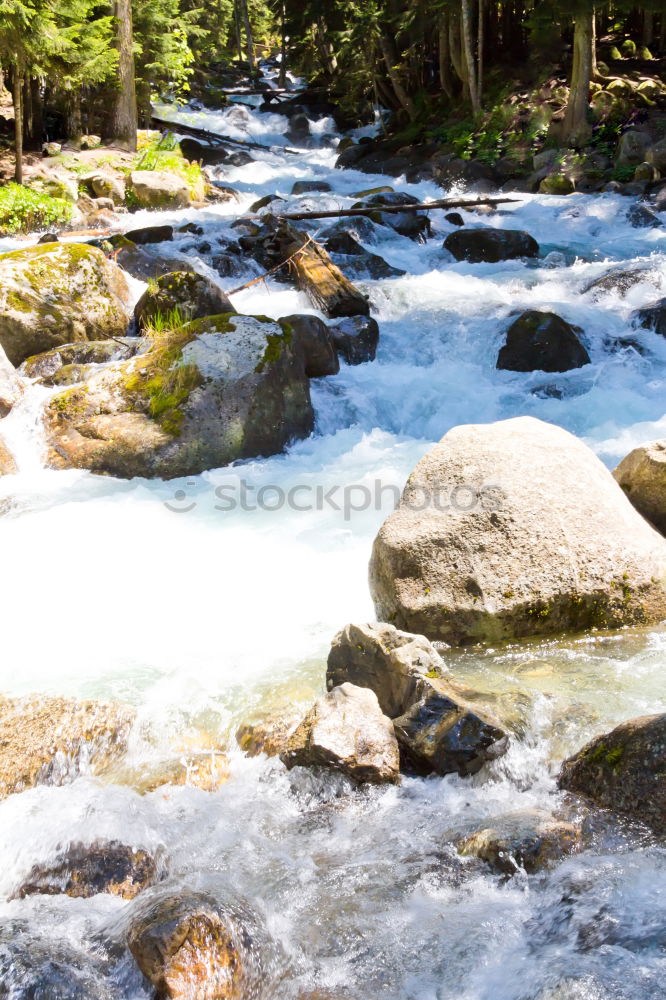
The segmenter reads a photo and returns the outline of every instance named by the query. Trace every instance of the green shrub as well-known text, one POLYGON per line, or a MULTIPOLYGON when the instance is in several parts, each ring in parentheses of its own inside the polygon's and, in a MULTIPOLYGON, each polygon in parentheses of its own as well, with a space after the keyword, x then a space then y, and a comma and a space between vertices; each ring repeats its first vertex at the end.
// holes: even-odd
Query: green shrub
MULTIPOLYGON (((136 170, 163 171, 175 174, 186 181, 192 194, 196 196, 204 182, 202 171, 199 164, 188 161, 182 154, 178 140, 172 133, 155 138, 138 154, 132 169, 136 170)), ((128 207, 132 207, 128 201, 128 207)))
POLYGON ((0 235, 28 233, 36 230, 47 229, 51 226, 66 223, 72 217, 72 205, 63 199, 51 197, 14 183, 10 183, 0 187, 0 235))
POLYGON ((622 44, 621 49, 623 55, 627 58, 635 58, 637 51, 636 43, 630 39, 626 39, 622 44))
POLYGON ((636 167, 627 165, 628 166, 616 166, 613 171, 612 179, 620 183, 627 183, 634 180, 635 168, 636 167))

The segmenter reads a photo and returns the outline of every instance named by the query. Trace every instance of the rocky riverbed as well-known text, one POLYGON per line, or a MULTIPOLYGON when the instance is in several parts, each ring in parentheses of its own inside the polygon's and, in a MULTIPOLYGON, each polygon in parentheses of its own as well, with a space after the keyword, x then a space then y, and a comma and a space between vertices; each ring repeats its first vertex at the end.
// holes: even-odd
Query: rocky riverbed
POLYGON ((227 190, 220 202, 109 214, 103 233, 2 241, 0 344, 0 536, 3 550, 0 730, 0 997, 123 1000, 154 997, 421 1000, 647 1000, 663 992, 663 755, 664 555, 663 445, 665 372, 663 234, 658 205, 611 191, 562 197, 517 191, 502 205, 414 213, 381 211, 461 193, 431 181, 336 169, 336 124, 311 108, 285 116, 247 104, 218 111, 161 109, 161 114, 275 148, 210 165, 209 182, 227 190), (280 223, 281 214, 346 209, 361 202, 369 216, 280 223), (297 240, 295 266, 264 277, 297 240))

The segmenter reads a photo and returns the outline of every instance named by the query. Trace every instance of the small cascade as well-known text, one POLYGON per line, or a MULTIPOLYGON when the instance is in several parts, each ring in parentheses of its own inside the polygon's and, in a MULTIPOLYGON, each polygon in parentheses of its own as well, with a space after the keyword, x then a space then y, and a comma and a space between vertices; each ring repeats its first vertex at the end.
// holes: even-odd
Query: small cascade
POLYGON ((20 476, 32 476, 44 470, 44 455, 45 447, 43 417, 43 410, 46 400, 56 391, 26 381, 26 391, 7 417, 3 419, 1 428, 3 441, 14 458, 20 476))

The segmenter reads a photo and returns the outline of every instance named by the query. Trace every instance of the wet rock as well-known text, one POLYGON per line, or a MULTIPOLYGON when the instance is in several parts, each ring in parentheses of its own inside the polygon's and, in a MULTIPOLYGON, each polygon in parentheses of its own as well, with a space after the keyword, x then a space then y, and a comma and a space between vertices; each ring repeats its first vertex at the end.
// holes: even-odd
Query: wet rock
POLYGON ((237 459, 278 454, 292 440, 308 436, 314 425, 314 416, 302 356, 289 330, 266 318, 225 314, 192 321, 176 329, 152 330, 148 350, 140 356, 110 366, 91 378, 83 389, 71 389, 50 399, 44 414, 49 446, 49 465, 58 468, 76 467, 126 478, 137 476, 172 478, 226 465, 237 459))
POLYGON ((590 357, 577 336, 581 331, 553 313, 530 310, 524 313, 513 322, 508 330, 506 343, 500 350, 497 362, 497 369, 525 372, 539 370, 549 372, 562 372, 581 367, 590 362, 590 357))
POLYGON ((80 365, 96 365, 129 358, 139 350, 142 342, 139 338, 128 337, 112 340, 70 344, 29 358, 21 365, 20 372, 28 378, 48 380, 65 366, 80 365))
POLYGON ((364 216, 344 218, 322 231, 319 236, 319 240, 325 244, 332 240, 349 235, 359 243, 366 243, 373 244, 377 243, 379 235, 386 232, 386 228, 382 229, 381 225, 364 216))
POLYGON ((663 226, 661 221, 653 211, 644 205, 638 204, 634 204, 627 210, 627 219, 633 228, 655 228, 663 226))
POLYGON ((255 161, 255 158, 247 152, 242 149, 229 153, 226 163, 230 166, 239 167, 247 165, 255 161))
POLYGON ((215 166, 228 162, 229 154, 226 149, 219 146, 211 146, 190 137, 184 137, 180 139, 180 145, 181 151, 184 157, 192 162, 198 162, 205 166, 215 166))
POLYGON ((332 250, 330 240, 326 247, 333 261, 342 271, 346 276, 352 279, 366 279, 377 280, 401 276, 405 274, 404 270, 392 266, 380 256, 366 250, 349 235, 334 242, 340 245, 346 245, 346 249, 339 252, 332 250))
POLYGON ((193 272, 175 271, 157 278, 140 298, 135 307, 134 316, 139 330, 146 328, 159 317, 166 318, 177 314, 179 322, 183 323, 209 316, 236 312, 225 293, 208 277, 193 272))
POLYGON ((40 784, 64 785, 83 773, 98 773, 125 752, 129 733, 134 720, 134 711, 118 704, 50 697, 30 696, 25 698, 0 700, 0 799, 40 784))
POLYGON ((290 737, 285 751, 279 756, 289 769, 297 766, 312 767, 319 766, 338 770, 358 783, 396 783, 399 779, 400 754, 391 720, 381 712, 376 695, 367 688, 361 688, 349 683, 343 683, 318 700, 290 737))
POLYGON ((177 228, 177 232, 180 233, 190 234, 198 236, 202 236, 205 231, 203 227, 197 224, 192 222, 188 222, 177 228))
POLYGON ((477 857, 488 863, 496 872, 512 876, 521 868, 531 874, 548 867, 579 848, 581 841, 580 829, 572 824, 556 820, 549 814, 539 810, 523 810, 493 818, 492 824, 473 833, 458 843, 458 849, 463 856, 477 857))
POLYGON ((574 181, 569 177, 561 173, 552 173, 543 178, 540 183, 538 189, 540 193, 558 196, 562 196, 572 193, 575 189, 574 181))
POLYGON ((158 879, 159 873, 157 861, 145 850, 133 848, 118 841, 99 841, 89 845, 78 843, 71 844, 54 862, 34 866, 26 878, 14 894, 14 898, 24 898, 31 895, 66 895, 72 898, 90 898, 103 892, 130 900, 158 879))
POLYGON ((125 239, 129 240, 135 244, 140 245, 165 242, 173 240, 174 232, 173 226, 169 225, 163 225, 161 226, 152 226, 131 230, 124 234, 125 239))
POLYGON ((252 203, 249 208, 250 213, 258 213, 260 210, 269 206, 276 202, 280 202, 284 203, 286 199, 274 194, 272 195, 266 195, 252 203))
POLYGON ((295 182, 292 187, 291 195, 301 195, 311 193, 326 193, 332 191, 332 187, 328 182, 324 181, 313 180, 309 181, 304 180, 295 182))
POLYGON ((504 260, 526 257, 531 258, 538 256, 540 246, 528 233, 515 230, 499 230, 490 228, 476 229, 464 228, 451 233, 445 238, 444 247, 458 260, 465 260, 473 263, 484 262, 495 263, 504 260))
POLYGON ((289 141, 295 144, 306 144, 311 135, 310 124, 308 117, 303 113, 299 113, 294 115, 290 118, 288 131, 285 134, 289 141))
POLYGON ((411 474, 397 510, 390 515, 375 540, 370 570, 371 588, 378 618, 404 629, 457 645, 592 628, 610 628, 661 621, 666 611, 666 543, 633 508, 612 477, 590 449, 566 431, 528 416, 485 425, 464 425, 453 429, 424 457, 411 474))
POLYGON ((123 337, 127 331, 130 294, 126 279, 119 267, 107 259, 100 250, 85 245, 53 243, 14 251, 0 255, 0 343, 11 363, 17 366, 28 357, 65 343, 104 339, 110 336, 123 337))
POLYGON ((339 372, 340 365, 331 333, 327 325, 318 317, 304 314, 287 316, 282 321, 290 326, 294 332, 296 342, 302 350, 305 364, 305 373, 310 378, 316 378, 334 375, 339 372))
MULTIPOLYGON (((430 234, 430 223, 427 215, 416 212, 407 212, 403 213, 381 213, 380 218, 382 224, 388 226, 401 235, 413 239, 418 240, 430 234)), ((365 200, 367 205, 386 206, 414 205, 419 203, 417 198, 404 192, 377 193, 365 200)))
POLYGON ((348 365, 358 365, 375 359, 379 339, 379 328, 377 323, 373 318, 364 316, 354 316, 343 319, 329 328, 336 350, 348 365))
POLYGON ((182 178, 172 173, 161 171, 138 170, 130 173, 130 190, 141 208, 154 210, 165 209, 178 209, 187 207, 193 202, 187 182, 182 178))
POLYGON ((652 305, 639 310, 636 315, 637 320, 642 327, 649 329, 662 336, 666 337, 666 298, 663 298, 652 305))
POLYGON ((658 529, 662 534, 666 534, 666 440, 657 440, 638 447, 628 454, 613 472, 614 477, 621 487, 634 507, 658 529))
POLYGON ((252 995, 251 952, 253 941, 244 916, 235 908, 221 904, 210 894, 167 888, 150 890, 135 904, 137 908, 128 930, 128 946, 139 968, 161 997, 176 1000, 230 1000, 252 995))
POLYGON ((240 726, 236 733, 236 740, 239 746, 248 756, 253 757, 263 753, 268 757, 276 757, 286 750, 289 739, 302 720, 302 713, 292 710, 276 711, 258 720, 245 722, 240 726))
POLYGON ((463 227, 465 223, 460 213, 456 212, 452 212, 446 214, 444 218, 448 223, 457 227, 463 227))
POLYGON ((595 300, 606 294, 615 294, 622 298, 634 287, 643 283, 659 286, 660 274, 653 269, 643 265, 625 266, 615 267, 606 273, 595 279, 582 289, 583 294, 590 293, 595 300))
POLYGON ((8 475, 12 475, 17 472, 17 468, 15 460, 12 454, 0 436, 0 476, 8 475))
POLYGON ((103 972, 88 954, 68 942, 57 940, 53 935, 41 937, 21 925, 15 927, 10 924, 7 928, 0 926, 0 997, 4 1000, 123 1000, 111 983, 104 981, 103 972))
POLYGON ((597 737, 563 763, 559 778, 560 787, 587 797, 597 804, 617 812, 624 813, 649 826, 658 834, 666 833, 666 714, 639 717, 623 723, 609 733, 597 737))
POLYGON ((401 632, 389 624, 349 625, 334 639, 328 660, 326 685, 330 689, 347 682, 372 690, 378 699, 381 710, 394 721, 395 731, 409 766, 423 772, 471 774, 476 772, 486 761, 501 755, 508 747, 508 731, 488 710, 487 700, 477 692, 453 682, 446 676, 446 670, 436 650, 424 636, 401 632))
POLYGON ((210 266, 222 277, 233 277, 238 275, 241 271, 243 267, 238 254, 234 252, 226 252, 213 255, 210 261, 210 266))
POLYGON ((653 166, 662 173, 666 173, 666 139, 661 139, 650 147, 643 159, 653 166))
POLYGON ((23 393, 23 385, 20 378, 15 369, 13 364, 9 361, 1 344, 0 345, 0 419, 6 416, 21 397, 23 393))
POLYGON ((195 271, 193 266, 186 258, 153 253, 146 250, 123 237, 111 237, 108 243, 113 252, 114 261, 133 277, 147 282, 162 275, 176 271, 195 271))

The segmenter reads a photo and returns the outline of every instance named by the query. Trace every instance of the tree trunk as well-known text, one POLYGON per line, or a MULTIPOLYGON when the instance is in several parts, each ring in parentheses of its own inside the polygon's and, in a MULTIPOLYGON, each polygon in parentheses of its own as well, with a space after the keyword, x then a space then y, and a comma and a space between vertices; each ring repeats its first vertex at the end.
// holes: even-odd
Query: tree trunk
POLYGON ((256 68, 253 34, 251 25, 247 0, 239 0, 245 29, 247 48, 247 56, 251 71, 254 72, 256 68))
POLYGON ((31 137, 36 149, 41 149, 43 139, 44 123, 44 111, 42 90, 40 81, 37 77, 33 77, 30 82, 31 92, 32 120, 31 137))
POLYGON ((66 94, 67 99, 66 128, 67 135, 69 142, 78 147, 80 144, 82 133, 81 96, 80 89, 76 88, 66 94))
POLYGON ((643 13, 643 26, 642 41, 644 45, 649 47, 653 43, 654 35, 654 17, 652 11, 646 9, 643 13))
POLYGON ((484 65, 485 26, 485 7, 484 0, 479 0, 478 9, 478 51, 477 55, 478 63, 477 88, 479 106, 481 106, 483 89, 484 65))
POLYGON ((443 12, 440 18, 439 27, 439 78, 441 88, 451 102, 454 98, 454 89, 451 68, 451 57, 449 27, 449 16, 447 12, 443 12))
POLYGON ((570 92, 564 120, 563 138, 572 145, 580 145, 589 139, 591 130, 587 118, 589 106, 589 95, 593 61, 592 53, 594 32, 593 23, 593 14, 591 10, 577 16, 575 20, 573 64, 570 92))
POLYGON ((278 86, 282 89, 286 87, 287 61, 286 19, 286 4, 283 0, 282 6, 281 25, 281 55, 280 70, 278 80, 278 86))
POLYGON ((15 180, 17 184, 23 184, 23 74, 21 65, 17 59, 14 65, 13 74, 13 101, 15 120, 15 180))
POLYGON ((460 17, 449 15, 449 49, 451 57, 451 61, 456 74, 463 85, 463 89, 468 91, 468 83, 466 69, 466 65, 463 56, 463 47, 460 26, 460 17))
POLYGON ((137 116, 135 70, 133 47, 133 36, 131 0, 115 0, 114 9, 117 34, 117 45, 119 54, 118 71, 119 84, 111 119, 110 137, 124 146, 132 153, 137 150, 137 116))
POLYGON ((397 99, 400 105, 411 118, 415 117, 415 107, 409 95, 403 85, 396 65, 397 58, 391 37, 383 32, 380 36, 380 45, 389 78, 397 99))
POLYGON ((471 0, 461 0, 461 10, 465 61, 467 69, 468 84, 471 103, 474 113, 478 113, 481 109, 476 74, 476 61, 474 55, 472 41, 472 15, 471 0))
POLYGON ((314 33, 316 46, 320 54, 321 63, 327 76, 330 78, 334 77, 337 71, 338 65, 334 50, 328 38, 328 30, 325 22, 319 20, 315 26, 314 33))
POLYGON ((241 28, 241 19, 239 7, 239 0, 234 0, 234 25, 239 63, 243 61, 243 52, 241 28))

